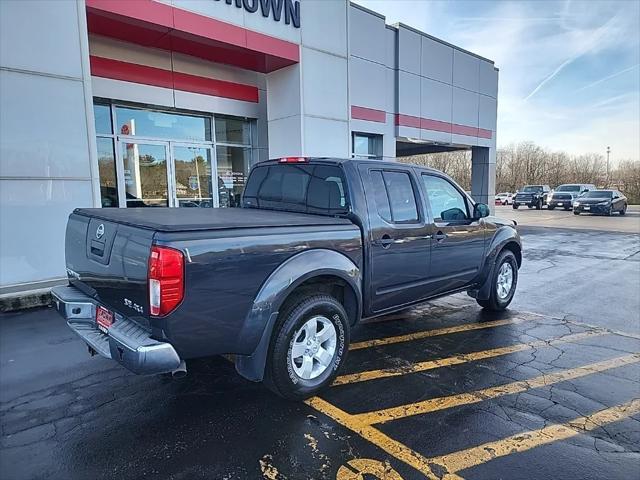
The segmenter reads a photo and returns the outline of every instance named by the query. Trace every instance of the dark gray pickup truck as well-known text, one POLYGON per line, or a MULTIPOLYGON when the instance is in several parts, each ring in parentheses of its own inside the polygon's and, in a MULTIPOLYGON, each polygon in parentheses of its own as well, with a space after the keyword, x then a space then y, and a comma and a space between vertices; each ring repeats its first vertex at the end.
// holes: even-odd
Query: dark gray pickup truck
POLYGON ((259 163, 250 173, 240 208, 221 209, 133 208, 76 209, 69 217, 66 234, 66 258, 69 286, 53 288, 55 305, 70 327, 89 345, 89 351, 117 361, 136 374, 186 372, 185 359, 232 353, 238 373, 252 381, 262 381, 283 397, 298 399, 309 396, 331 383, 346 359, 351 328, 362 319, 384 314, 436 297, 466 290, 482 307, 501 311, 512 301, 522 258, 520 239, 513 222, 489 216, 488 206, 474 202, 446 175, 424 167, 379 161, 295 158, 259 163))

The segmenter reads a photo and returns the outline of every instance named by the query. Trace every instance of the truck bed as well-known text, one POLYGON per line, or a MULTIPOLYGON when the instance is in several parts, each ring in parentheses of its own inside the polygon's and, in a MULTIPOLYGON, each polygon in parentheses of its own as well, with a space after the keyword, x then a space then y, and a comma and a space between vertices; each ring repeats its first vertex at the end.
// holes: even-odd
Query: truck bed
POLYGON ((264 227, 299 226, 346 225, 351 223, 348 219, 321 215, 275 211, 261 209, 239 208, 134 208, 81 208, 74 210, 76 214, 134 227, 163 232, 201 231, 206 230, 222 230, 238 228, 255 228, 264 227))

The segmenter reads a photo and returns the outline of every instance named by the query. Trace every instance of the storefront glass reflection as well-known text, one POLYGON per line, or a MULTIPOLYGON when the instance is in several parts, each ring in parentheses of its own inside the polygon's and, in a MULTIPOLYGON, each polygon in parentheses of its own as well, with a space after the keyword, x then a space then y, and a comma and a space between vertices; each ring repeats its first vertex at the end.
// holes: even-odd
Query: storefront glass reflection
POLYGON ((173 148, 173 154, 175 165, 175 183, 177 202, 178 206, 183 207, 203 207, 210 208, 214 206, 211 169, 211 148, 192 146, 178 146, 173 148))
POLYGON ((240 205, 241 201, 241 196, 243 191, 250 166, 250 149, 245 147, 222 146, 218 146, 216 150, 217 156, 217 165, 219 196, 219 203, 220 207, 236 207, 240 205))
POLYGON ((128 207, 168 206, 167 165, 166 147, 162 145, 123 143, 121 152, 124 163, 124 173, 126 196, 126 203, 128 207))
POLYGON ((118 207, 118 196, 117 181, 113 140, 110 138, 99 138, 97 140, 98 163, 100 183, 101 203, 102 207, 118 207))

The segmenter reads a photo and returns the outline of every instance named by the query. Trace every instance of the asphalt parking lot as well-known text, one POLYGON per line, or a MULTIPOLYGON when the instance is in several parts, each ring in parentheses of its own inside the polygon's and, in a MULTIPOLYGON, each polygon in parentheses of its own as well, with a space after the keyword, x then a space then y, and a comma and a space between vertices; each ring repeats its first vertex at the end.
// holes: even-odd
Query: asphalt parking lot
POLYGON ((635 210, 625 217, 578 217, 562 211, 516 211, 499 206, 496 213, 518 221, 526 250, 513 306, 503 314, 484 314, 466 294, 445 298, 357 327, 344 372, 327 392, 304 403, 286 402, 235 374, 232 364, 220 358, 192 362, 189 376, 181 381, 132 375, 107 360, 89 358, 84 347, 49 308, 4 315, 0 319, 0 476, 4 479, 127 479, 131 478, 214 479, 331 479, 344 480, 448 478, 487 479, 625 479, 640 478, 640 231, 635 210))

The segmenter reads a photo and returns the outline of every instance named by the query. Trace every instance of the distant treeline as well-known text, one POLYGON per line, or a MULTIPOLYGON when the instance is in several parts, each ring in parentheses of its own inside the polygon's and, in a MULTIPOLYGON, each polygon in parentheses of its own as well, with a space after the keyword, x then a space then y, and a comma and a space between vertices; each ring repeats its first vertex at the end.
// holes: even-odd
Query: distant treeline
MULTIPOLYGON (((606 159, 605 155, 594 153, 579 155, 570 155, 564 152, 556 152, 545 149, 531 142, 523 142, 498 149, 496 161, 496 192, 515 192, 526 184, 549 184, 552 188, 565 183, 590 183, 602 188, 617 188, 629 198, 629 203, 640 204, 640 160, 626 160, 611 162, 609 176, 607 176, 606 159)), ((471 151, 458 151, 406 157, 401 161, 429 166, 445 172, 452 177, 466 190, 471 190, 471 151)))

